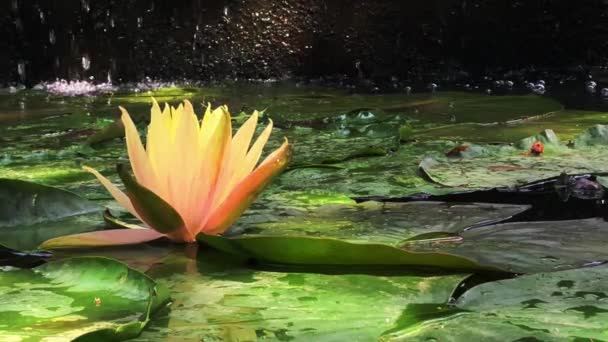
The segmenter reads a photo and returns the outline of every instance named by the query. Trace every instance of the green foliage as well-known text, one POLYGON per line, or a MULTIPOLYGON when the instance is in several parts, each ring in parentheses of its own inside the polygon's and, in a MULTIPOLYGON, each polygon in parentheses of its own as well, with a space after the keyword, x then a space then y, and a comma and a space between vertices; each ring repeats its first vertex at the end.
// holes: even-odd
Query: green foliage
POLYGON ((565 271, 528 275, 513 279, 482 284, 468 291, 457 300, 454 307, 447 308, 441 304, 429 305, 408 305, 402 314, 402 318, 398 324, 383 335, 381 341, 497 341, 507 339, 515 341, 603 341, 607 339, 606 322, 608 318, 608 305, 605 300, 608 296, 608 287, 605 280, 608 273, 608 267, 603 266, 565 271), (426 316, 425 320, 408 320, 407 317, 426 316))
POLYGON ((0 271, 0 300, 3 304, 0 308, 0 338, 4 341, 20 341, 52 339, 56 341, 67 341, 76 339, 80 341, 114 341, 123 340, 137 336, 149 321, 151 313, 163 306, 168 300, 168 293, 148 277, 114 260, 103 258, 82 257, 48 263, 31 270, 4 269, 0 271))

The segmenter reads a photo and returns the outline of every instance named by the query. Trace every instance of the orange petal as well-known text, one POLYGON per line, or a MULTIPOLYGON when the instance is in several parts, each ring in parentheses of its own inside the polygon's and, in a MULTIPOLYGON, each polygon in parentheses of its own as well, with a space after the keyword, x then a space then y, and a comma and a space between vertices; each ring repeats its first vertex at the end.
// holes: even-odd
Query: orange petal
POLYGON ((172 145, 173 162, 169 167, 174 170, 179 170, 179 176, 170 177, 170 188, 171 198, 169 203, 181 215, 188 230, 194 231, 199 226, 200 206, 197 195, 197 185, 200 174, 200 167, 204 157, 198 152, 199 136, 199 131, 198 120, 192 109, 192 105, 185 101, 181 115, 173 120, 180 120, 175 123, 176 135, 174 143, 172 145), (186 151, 192 151, 195 153, 189 153, 186 151))
POLYGON ((169 196, 168 189, 168 184, 169 164, 166 159, 169 154, 168 149, 169 149, 170 141, 169 135, 167 132, 167 126, 164 118, 166 114, 162 113, 159 105, 154 98, 151 110, 151 121, 148 130, 146 146, 146 150, 150 163, 150 165, 156 177, 157 194, 167 200, 169 196))
POLYGON ((121 119, 125 127, 125 133, 129 157, 133 170, 138 181, 154 191, 157 191, 157 187, 156 180, 153 174, 148 157, 144 149, 136 127, 128 113, 123 107, 119 107, 122 113, 121 119))
POLYGON ((220 177, 217 183, 217 190, 213 202, 212 208, 217 207, 225 198, 229 194, 231 190, 230 186, 235 184, 238 182, 233 179, 238 170, 241 170, 244 166, 244 164, 251 140, 255 132, 258 118, 258 112, 254 111, 250 118, 242 125, 232 139, 230 149, 225 159, 227 162, 223 169, 220 177))
POLYGON ((109 180, 94 169, 86 166, 81 166, 84 170, 91 173, 96 176, 96 177, 112 196, 119 204, 133 215, 139 219, 143 222, 143 221, 134 208, 128 196, 117 187, 109 180))
POLYGON ((111 230, 106 230, 83 233, 64 236, 51 239, 44 242, 38 247, 41 249, 61 249, 74 248, 97 247, 102 247, 141 244, 164 237, 166 236, 151 229, 113 229, 111 230))
POLYGON ((205 122, 205 118, 201 130, 201 149, 202 161, 200 171, 197 178, 192 182, 196 189, 193 202, 198 211, 198 225, 197 223, 195 234, 199 231, 202 224, 209 215, 218 178, 225 164, 225 159, 230 147, 232 130, 230 116, 225 107, 219 107, 209 114, 210 118, 205 122))
POLYGON ((267 184, 286 167, 291 156, 291 147, 286 139, 282 146, 267 157, 260 166, 240 182, 220 205, 217 209, 213 211, 209 219, 202 230, 203 233, 210 234, 218 234, 224 232, 235 221, 239 218, 242 214, 256 198, 267 184))
POLYGON ((263 149, 267 142, 271 133, 272 133, 273 123, 271 119, 268 125, 263 131, 257 139, 251 148, 248 152, 243 162, 236 171, 231 180, 231 183, 227 186, 230 188, 234 187, 237 184, 245 177, 250 174, 255 167, 262 153, 263 149))

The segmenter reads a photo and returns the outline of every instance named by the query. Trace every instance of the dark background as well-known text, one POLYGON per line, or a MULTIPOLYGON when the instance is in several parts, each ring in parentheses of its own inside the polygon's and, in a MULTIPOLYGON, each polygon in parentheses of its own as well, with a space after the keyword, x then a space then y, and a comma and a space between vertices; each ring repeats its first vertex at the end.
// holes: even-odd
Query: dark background
POLYGON ((606 46, 608 40, 607 1, 603 0, 484 0, 376 0, 372 1, 272 0, 1 0, 0 8, 0 84, 21 82, 30 86, 42 80, 94 78, 104 82, 110 76, 114 82, 138 81, 146 77, 164 80, 190 80, 261 79, 290 77, 313 78, 333 76, 354 79, 398 80, 420 79, 434 75, 482 75, 489 72, 540 68, 556 70, 604 64, 608 53, 606 46), (89 70, 83 68, 82 57, 90 60, 89 70))

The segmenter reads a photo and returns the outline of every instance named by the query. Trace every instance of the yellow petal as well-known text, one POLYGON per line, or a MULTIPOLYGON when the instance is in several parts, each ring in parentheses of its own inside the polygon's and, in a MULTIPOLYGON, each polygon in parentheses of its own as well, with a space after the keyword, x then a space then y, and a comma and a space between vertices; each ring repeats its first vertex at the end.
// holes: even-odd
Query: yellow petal
POLYGON ((201 134, 202 143, 201 150, 202 161, 198 177, 192 182, 196 189, 192 203, 198 208, 198 224, 196 230, 199 231, 203 223, 209 215, 216 188, 218 178, 222 169, 226 163, 224 159, 228 153, 231 141, 231 124, 230 115, 225 108, 219 107, 209 114, 209 120, 203 123, 201 134))
POLYGON ((148 157, 144 149, 137 130, 131 118, 128 113, 123 107, 119 107, 122 113, 121 119, 125 127, 126 142, 130 161, 137 180, 145 186, 156 192, 157 190, 157 185, 155 182, 155 177, 151 168, 148 157))
POLYGON ((172 146, 173 162, 170 167, 178 172, 178 176, 174 176, 170 178, 171 205, 181 215, 188 230, 195 231, 199 225, 200 210, 199 203, 193 203, 198 200, 196 186, 200 172, 200 168, 203 156, 198 152, 199 136, 199 131, 198 120, 192 109, 191 103, 185 103, 184 108, 179 116, 174 118, 174 122, 176 133, 175 141, 172 146))
POLYGON ((291 155, 291 148, 286 139, 283 145, 272 153, 264 160, 260 166, 239 183, 217 209, 212 212, 203 229, 202 232, 206 234, 218 234, 223 232, 230 227, 233 222, 236 221, 255 199, 272 178, 280 173, 287 165, 291 155))
POLYGON ((158 104, 154 98, 151 113, 151 121, 148 130, 146 148, 147 155, 150 161, 150 165, 156 177, 157 191, 158 195, 167 200, 169 196, 168 189, 168 179, 169 169, 168 164, 165 159, 169 154, 168 150, 170 143, 169 136, 167 133, 166 122, 158 104))
POLYGON ((112 183, 112 182, 102 175, 96 170, 87 166, 81 166, 84 170, 93 174, 108 191, 112 196, 119 204, 133 215, 143 222, 143 221, 134 208, 128 196, 112 183))
POLYGON ((256 128, 258 117, 258 112, 256 110, 250 117, 240 128, 234 136, 232 140, 229 153, 226 157, 227 163, 223 169, 217 184, 218 191, 216 191, 213 202, 212 208, 217 207, 225 198, 229 194, 231 189, 230 186, 235 184, 241 179, 237 180, 233 179, 237 170, 241 170, 244 166, 248 150, 254 133, 256 128))
POLYGON ((249 151, 244 159, 244 161, 235 172, 228 187, 231 188, 237 184, 252 171, 255 167, 262 153, 263 149, 267 142, 271 133, 272 133, 273 124, 272 120, 269 120, 269 124, 260 135, 255 142, 249 151))

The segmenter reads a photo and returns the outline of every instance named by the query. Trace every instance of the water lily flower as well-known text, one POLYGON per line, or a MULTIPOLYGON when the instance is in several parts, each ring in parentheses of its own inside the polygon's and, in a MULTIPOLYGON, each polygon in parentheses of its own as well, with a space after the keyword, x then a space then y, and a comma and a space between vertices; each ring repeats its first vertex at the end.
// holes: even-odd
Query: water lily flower
POLYGON ((256 169, 258 161, 272 131, 272 120, 250 147, 256 128, 259 114, 256 110, 233 136, 230 115, 227 106, 221 106, 213 110, 208 105, 205 115, 200 123, 190 102, 186 100, 176 108, 165 104, 163 111, 154 99, 151 111, 151 121, 148 127, 145 148, 140 139, 137 129, 127 111, 121 107, 122 114, 121 119, 125 129, 127 149, 134 176, 123 166, 117 166, 118 173, 125 186, 126 194, 97 171, 89 167, 82 167, 97 177, 118 203, 146 225, 140 229, 122 229, 106 230, 60 237, 46 241, 41 247, 46 248, 122 245, 144 242, 164 236, 176 242, 193 242, 198 233, 220 234, 239 218, 270 180, 285 168, 290 157, 291 149, 287 140, 276 150, 268 155, 256 169))

